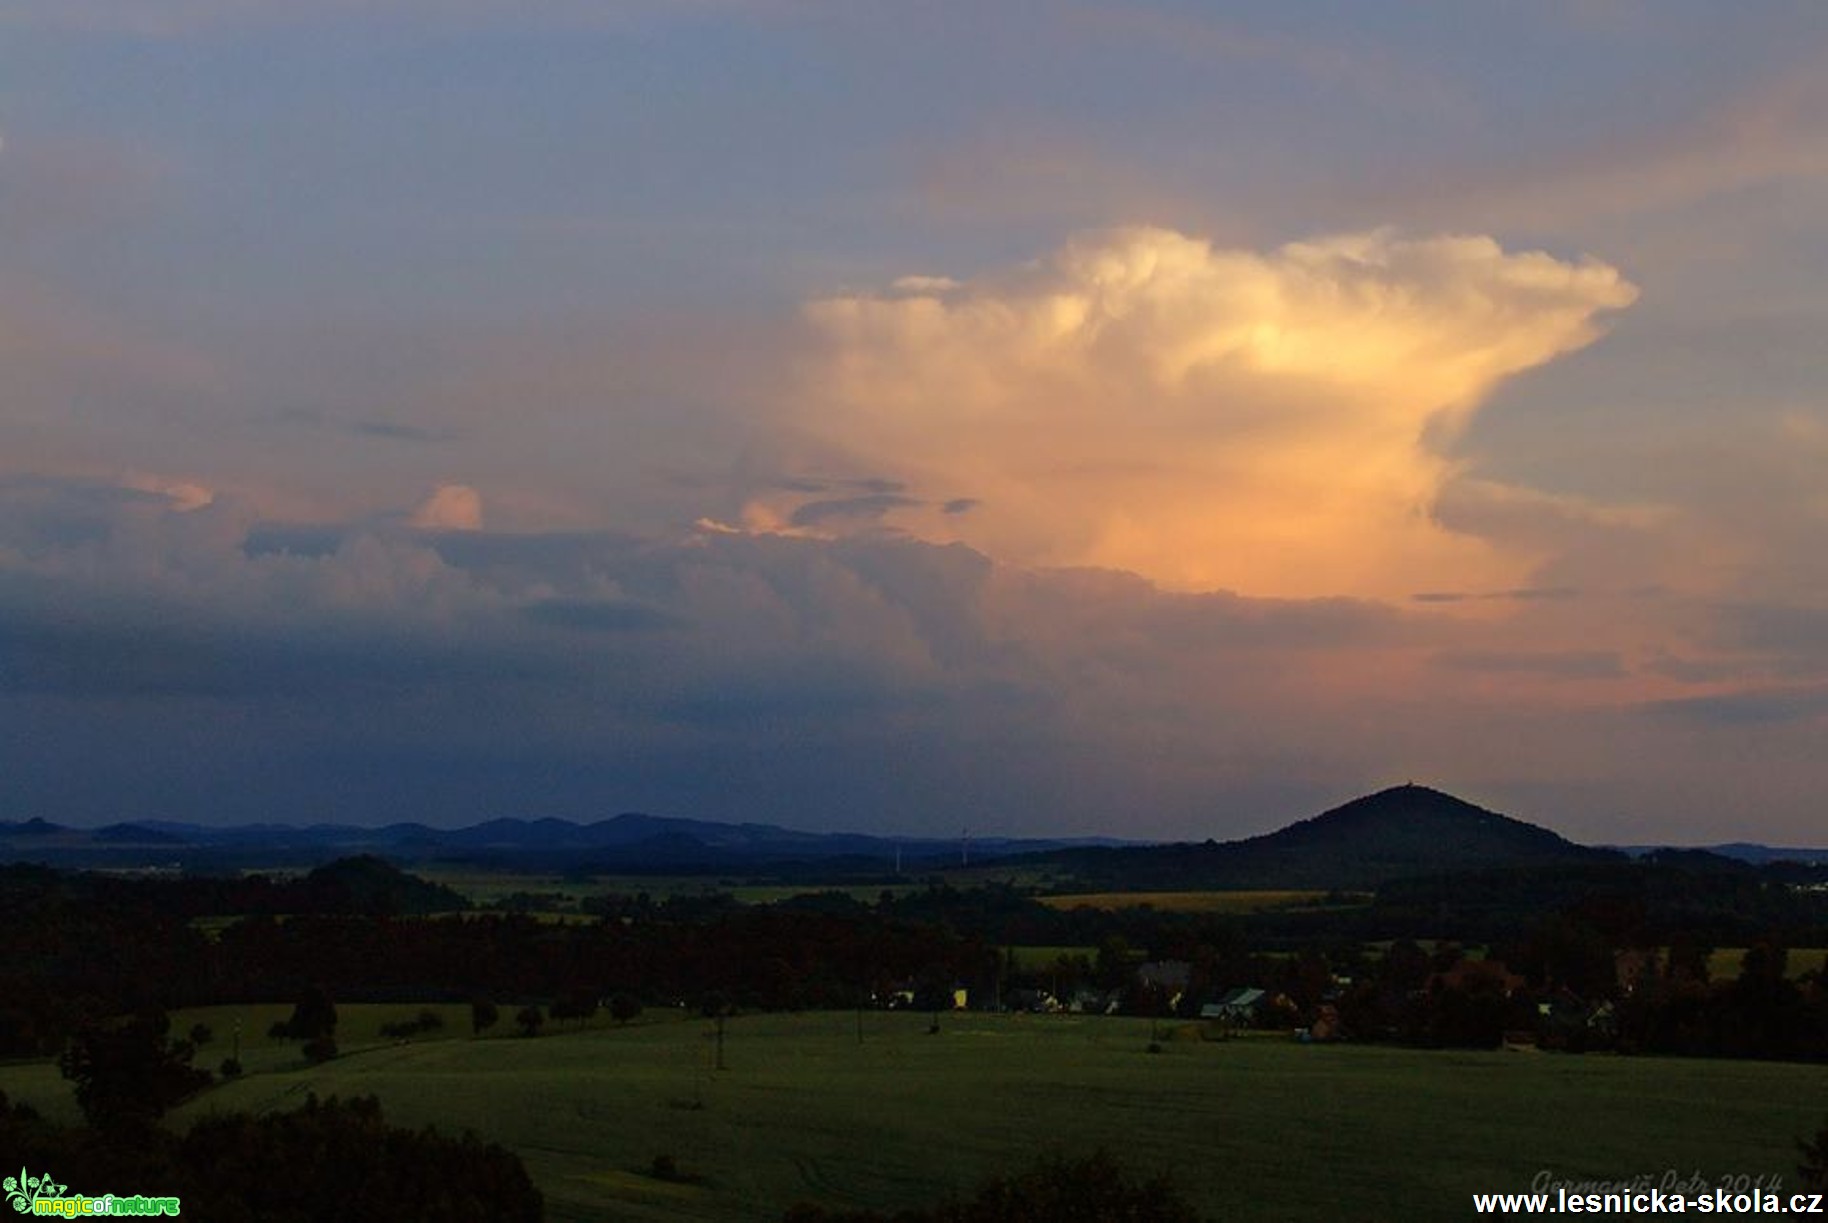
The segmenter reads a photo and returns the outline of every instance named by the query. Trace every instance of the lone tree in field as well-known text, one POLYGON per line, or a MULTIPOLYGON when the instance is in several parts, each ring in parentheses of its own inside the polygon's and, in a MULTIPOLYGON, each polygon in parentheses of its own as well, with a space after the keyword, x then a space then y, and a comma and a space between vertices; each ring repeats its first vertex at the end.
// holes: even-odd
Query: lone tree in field
POLYGON ((485 997, 478 997, 471 1002, 471 1018, 473 1035, 480 1036, 483 1032, 497 1023, 499 1018, 499 1010, 493 1001, 485 997))
POLYGON ((544 1022, 544 1016, 539 1007, 535 1005, 529 1004, 521 1009, 516 1016, 516 1023, 521 1028, 523 1036, 532 1037, 537 1035, 544 1022))
POLYGON ((333 1038, 337 1024, 337 1012, 325 989, 314 985, 305 990, 295 1005, 292 1015, 284 1025, 284 1034, 289 1038, 308 1042, 333 1038))
POLYGON ((624 1025, 640 1015, 643 1009, 639 998, 630 992, 625 991, 616 993, 612 998, 610 1005, 611 1015, 619 1025, 624 1025))
POLYGON ((953 1010, 954 998, 951 978, 942 966, 935 966, 928 969, 922 976, 915 989, 914 1006, 918 1009, 928 1011, 930 1015, 929 1034, 937 1034, 940 1030, 940 1013, 953 1010))

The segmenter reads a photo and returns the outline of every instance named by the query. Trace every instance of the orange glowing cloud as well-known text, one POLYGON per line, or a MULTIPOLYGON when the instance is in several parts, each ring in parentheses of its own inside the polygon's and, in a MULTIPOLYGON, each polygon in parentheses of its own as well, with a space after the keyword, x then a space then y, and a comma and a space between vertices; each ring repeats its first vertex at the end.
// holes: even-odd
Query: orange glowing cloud
POLYGON ((421 529, 473 531, 481 529, 483 516, 481 496, 473 487, 460 484, 444 484, 439 486, 416 507, 409 520, 410 525, 421 529))
MULTIPOLYGON (((1329 237, 1262 252, 1224 249, 1167 229, 1127 228, 1079 236, 1044 260, 964 281, 905 277, 883 292, 831 297, 806 307, 817 350, 805 365, 791 423, 896 495, 862 500, 866 523, 969 544, 1013 563, 1111 567, 1140 573, 1167 587, 1285 595, 1394 595, 1435 585, 1514 582, 1531 561, 1445 528, 1432 516, 1436 495, 1455 468, 1440 448, 1501 380, 1592 342, 1597 314, 1631 304, 1637 290, 1608 264, 1505 251, 1490 237, 1406 238, 1384 231, 1329 237)), ((835 534, 856 516, 810 511, 805 495, 786 480, 748 505, 744 522, 835 534)))
POLYGON ((211 505, 217 499, 214 490, 197 482, 180 479, 173 479, 145 473, 130 473, 122 479, 122 486, 137 491, 151 493, 167 498, 172 508, 178 512, 191 512, 211 505))

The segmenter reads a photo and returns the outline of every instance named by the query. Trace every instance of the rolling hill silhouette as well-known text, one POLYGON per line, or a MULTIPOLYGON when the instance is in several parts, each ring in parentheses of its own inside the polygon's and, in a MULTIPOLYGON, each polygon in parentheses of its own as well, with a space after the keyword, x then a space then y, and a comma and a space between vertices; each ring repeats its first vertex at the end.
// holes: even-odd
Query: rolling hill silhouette
POLYGON ((1371 888, 1390 879, 1504 866, 1625 861, 1621 852, 1578 845, 1545 828, 1493 812, 1429 787, 1410 784, 1373 793, 1265 835, 1237 841, 1110 849, 1078 849, 1047 855, 1045 859, 1071 872, 1080 884, 1113 890, 1231 888, 1348 889, 1371 888))

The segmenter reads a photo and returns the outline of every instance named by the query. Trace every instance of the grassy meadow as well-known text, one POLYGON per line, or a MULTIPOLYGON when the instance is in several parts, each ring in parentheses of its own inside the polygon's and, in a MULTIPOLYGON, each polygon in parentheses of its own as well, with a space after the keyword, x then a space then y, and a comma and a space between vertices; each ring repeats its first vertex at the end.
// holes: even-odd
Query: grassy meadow
POLYGON ((875 902, 884 891, 899 895, 917 889, 916 883, 877 883, 759 882, 747 879, 657 875, 598 875, 578 877, 546 873, 523 873, 433 866, 415 869, 416 875, 451 888, 482 909, 492 908, 516 893, 563 896, 572 905, 586 898, 605 895, 634 896, 644 894, 657 901, 722 894, 744 904, 769 904, 813 892, 840 891, 866 902, 875 902))
POLYGON ((1012 959, 1018 972, 1045 973, 1062 957, 1070 958, 1083 956, 1089 960, 1096 957, 1099 949, 1093 946, 1079 945, 1013 945, 1002 948, 1004 955, 1012 959))
POLYGON ((1061 894, 1036 897, 1040 903, 1060 911, 1088 908, 1110 911, 1145 906, 1166 912, 1244 914, 1283 909, 1312 907, 1321 904, 1329 894, 1323 891, 1303 890, 1216 890, 1212 891, 1144 891, 1061 894))
MULTIPOLYGON (((1270 1036, 1206 1043, 1184 1026, 1151 1055, 1147 1021, 1072 1016, 948 1015, 932 1037, 923 1014, 867 1013, 861 1044, 852 1013, 741 1016, 728 1022, 725 1071, 714 1070, 709 1023, 674 1013, 648 1014, 625 1029, 601 1019, 579 1030, 470 1039, 465 1008, 449 1007, 441 1036, 398 1045, 378 1038, 379 1023, 412 1016, 418 1007, 340 1007, 343 1057, 313 1068, 263 1033, 287 1008, 216 1008, 173 1015, 176 1031, 202 1020, 218 1032, 200 1063, 225 1057, 234 1013, 243 1015, 244 1079, 214 1088, 175 1116, 177 1125, 215 1109, 284 1109, 315 1093, 378 1094, 393 1123, 475 1130, 520 1152, 556 1220, 747 1220, 776 1218, 795 1200, 885 1208, 931 1200, 992 1173, 1024 1167, 1042 1150, 1112 1149, 1143 1171, 1168 1170, 1209 1219, 1233 1222, 1328 1219, 1463 1219, 1472 1191, 1522 1189, 1540 1169, 1571 1179, 1616 1179, 1645 1173, 1780 1174, 1794 1182, 1796 1138, 1819 1127, 1828 1108, 1828 1066, 1430 1051, 1361 1046, 1307 1046, 1270 1036), (650 1175, 658 1155, 673 1157, 679 1180, 650 1175)), ((74 1112, 51 1064, 0 1066, 0 1089, 66 1117, 74 1112)))
MULTIPOLYGON (((1792 981, 1821 970, 1828 965, 1828 948, 1790 948, 1786 955, 1786 974, 1792 981)), ((1707 959, 1710 978, 1715 981, 1736 979, 1741 971, 1746 948, 1715 948, 1707 959)))

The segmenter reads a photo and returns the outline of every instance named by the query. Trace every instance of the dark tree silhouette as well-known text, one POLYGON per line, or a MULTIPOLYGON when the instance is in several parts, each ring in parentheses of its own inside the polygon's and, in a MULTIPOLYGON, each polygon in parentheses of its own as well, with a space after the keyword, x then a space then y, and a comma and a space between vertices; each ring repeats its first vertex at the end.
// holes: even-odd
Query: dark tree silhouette
POLYGON ((499 1010, 493 1001, 485 997, 478 997, 471 1002, 471 1018, 473 1035, 480 1036, 483 1032, 497 1023, 499 1018, 499 1010))
POLYGON ((73 1036, 58 1062, 62 1076, 74 1082, 76 1100, 90 1126, 98 1130, 113 1131, 147 1128, 169 1109, 210 1083, 209 1073, 189 1065, 195 1049, 187 1042, 168 1040, 169 1018, 160 1010, 117 1023, 87 1027, 73 1036))
POLYGON ((285 1031, 288 1038, 309 1041, 333 1037, 337 1024, 337 1014, 328 994, 322 987, 314 985, 306 990, 295 1005, 292 1015, 285 1025, 285 1031))
POLYGON ((918 1009, 930 1012, 929 1032, 937 1034, 940 1029, 939 1017, 941 1013, 953 1009, 953 982, 943 966, 935 965, 925 969, 915 988, 913 1005, 918 1009))

